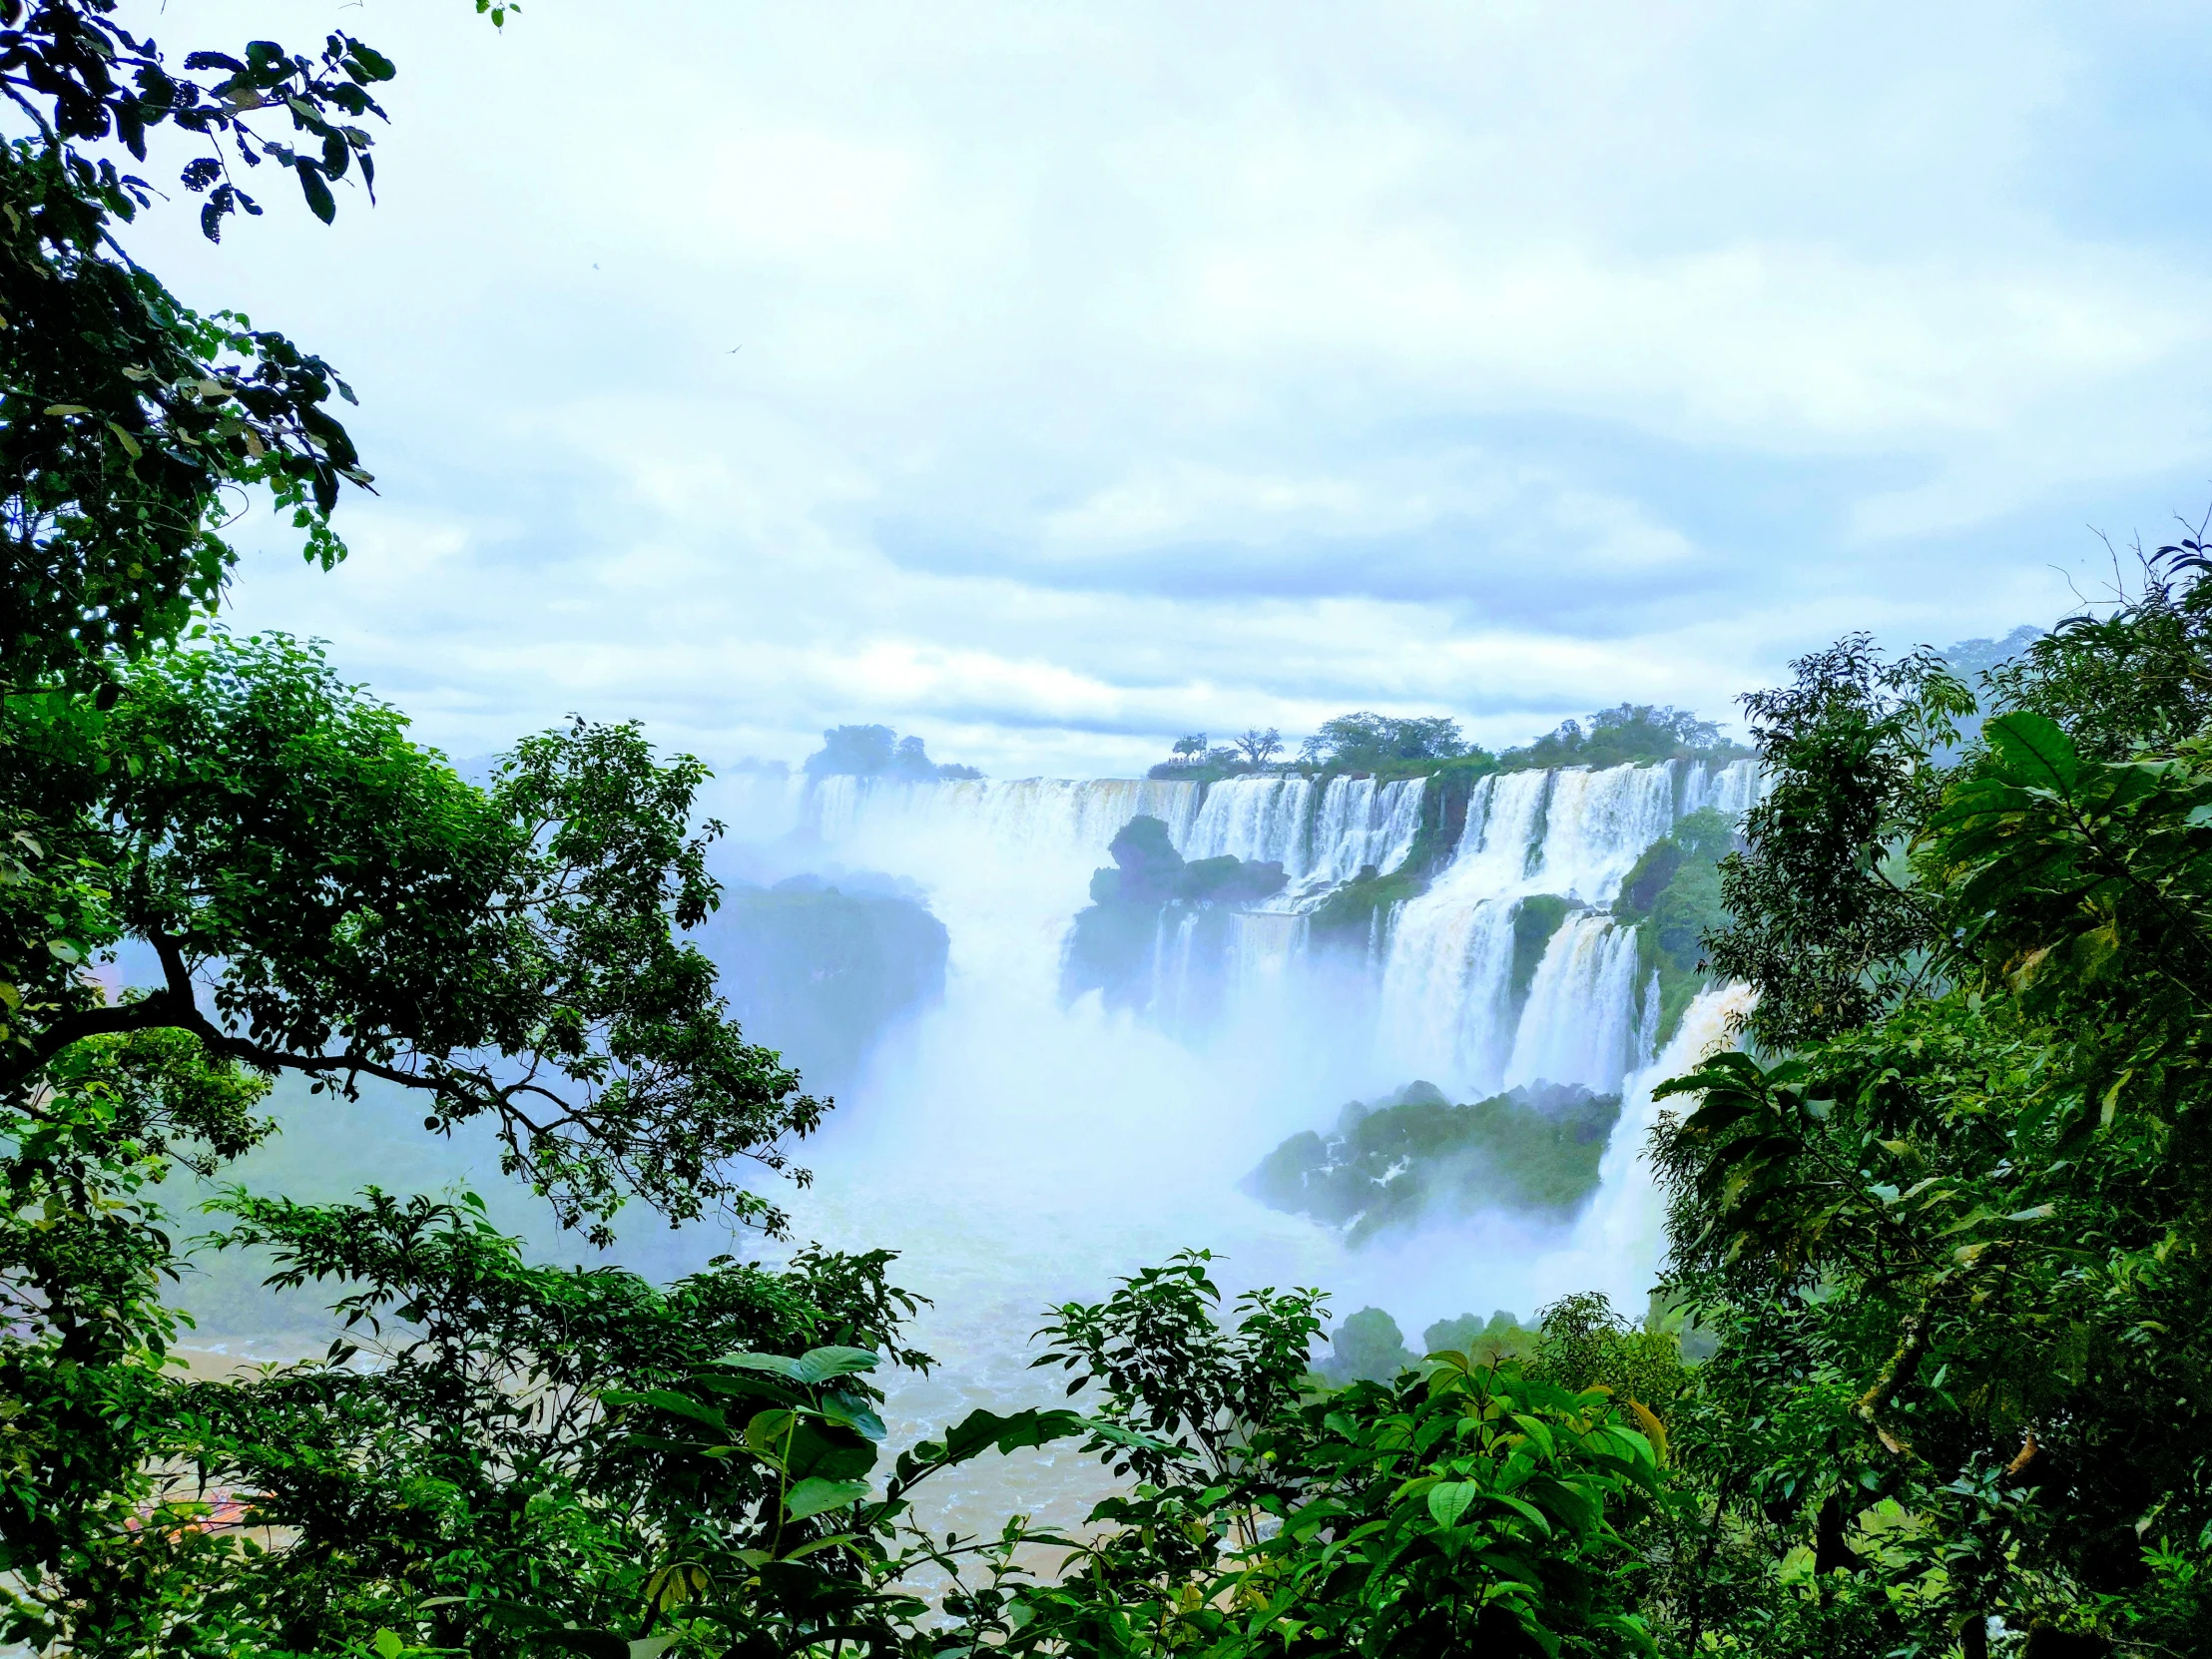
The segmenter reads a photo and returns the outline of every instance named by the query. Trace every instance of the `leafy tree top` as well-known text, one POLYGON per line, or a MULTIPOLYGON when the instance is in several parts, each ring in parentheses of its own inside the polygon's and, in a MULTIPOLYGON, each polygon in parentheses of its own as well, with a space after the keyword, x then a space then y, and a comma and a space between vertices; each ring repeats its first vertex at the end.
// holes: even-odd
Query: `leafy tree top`
POLYGON ((810 1132, 824 1111, 774 1053, 748 1045, 726 1015, 708 959, 674 932, 700 923, 718 900, 704 852, 721 826, 690 822, 704 768, 686 756, 661 764, 634 726, 573 725, 523 742, 480 790, 407 738, 404 718, 337 680, 317 650, 282 637, 214 638, 202 649, 154 657, 131 671, 94 747, 53 746, 98 779, 97 810, 48 851, 73 860, 81 909, 61 919, 0 903, 13 977, 5 998, 0 1091, 35 1118, 43 1068, 85 1038, 153 1029, 192 1032, 212 1053, 266 1074, 295 1070, 342 1091, 371 1076, 421 1093, 432 1129, 483 1116, 499 1128, 509 1167, 551 1197, 564 1221, 604 1220, 633 1192, 679 1220, 714 1204, 775 1228, 782 1215, 734 1174, 732 1160, 785 1168, 784 1138, 810 1132), (127 937, 149 944, 161 964, 162 984, 113 1002, 79 968, 127 937))
POLYGON ((384 119, 374 92, 396 73, 387 58, 345 32, 331 32, 309 53, 260 39, 236 51, 194 50, 179 64, 116 20, 117 0, 12 0, 0 8, 0 90, 32 130, 0 149, 0 692, 39 684, 96 685, 110 656, 134 657, 213 611, 236 557, 223 535, 247 492, 265 487, 302 536, 305 556, 327 567, 344 555, 329 519, 343 482, 370 482, 330 400, 353 395, 326 362, 238 314, 197 315, 126 252, 118 235, 161 197, 137 171, 165 129, 191 146, 178 181, 202 202, 200 227, 214 241, 232 216, 265 212, 245 181, 266 165, 295 188, 318 220, 335 217, 334 186, 353 180, 373 191, 372 120, 384 119))
POLYGON ((1470 754, 1470 747, 1461 736, 1457 723, 1445 717, 1397 717, 1360 711, 1327 721, 1302 749, 1302 758, 1334 768, 1357 769, 1396 763, 1450 760, 1470 754))
POLYGON ((1529 746, 1504 752, 1499 763, 1508 770, 1579 766, 1601 768, 1685 758, 1739 758, 1747 752, 1722 742, 1718 726, 1679 708, 1624 704, 1589 715, 1587 724, 1570 719, 1529 746))
POLYGON ((899 737, 891 728, 878 725, 845 725, 824 731, 824 747, 806 761, 804 771, 811 780, 833 776, 886 777, 909 782, 974 779, 982 777, 976 769, 958 765, 932 763, 926 755, 924 740, 916 736, 899 737))

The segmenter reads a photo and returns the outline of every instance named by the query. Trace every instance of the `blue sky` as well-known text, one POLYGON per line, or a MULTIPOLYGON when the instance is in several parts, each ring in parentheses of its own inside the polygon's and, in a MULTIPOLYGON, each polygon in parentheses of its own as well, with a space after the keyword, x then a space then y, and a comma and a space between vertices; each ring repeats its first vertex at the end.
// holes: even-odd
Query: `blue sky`
POLYGON ((2205 227, 2210 29, 2185 6, 847 4, 529 3, 498 35, 457 0, 287 4, 173 9, 157 29, 173 48, 340 22, 399 61, 374 208, 348 199, 333 230, 284 210, 200 247, 183 211, 160 216, 139 244, 194 302, 239 304, 333 358, 363 396, 356 428, 381 494, 345 510, 354 559, 329 577, 258 548, 235 589, 234 621, 328 637, 342 666, 409 709, 430 741, 474 755, 569 712, 645 718, 659 738, 716 760, 804 756, 828 723, 883 720, 997 776, 1127 772, 1183 731, 1275 724, 1294 736, 1346 708, 1449 714, 1494 746, 1624 698, 1714 713, 1844 629, 1938 644, 2053 619, 2110 571, 2092 528, 2153 539, 2212 498, 2212 269, 2205 227))

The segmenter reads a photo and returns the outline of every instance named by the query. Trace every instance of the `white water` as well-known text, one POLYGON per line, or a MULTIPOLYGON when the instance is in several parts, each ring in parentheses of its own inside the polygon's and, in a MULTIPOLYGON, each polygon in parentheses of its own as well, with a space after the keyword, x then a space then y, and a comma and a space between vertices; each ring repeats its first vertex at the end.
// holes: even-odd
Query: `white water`
POLYGON ((1631 1068, 1649 1056, 1635 1052, 1637 947, 1633 933, 1593 910, 1571 915, 1552 938, 1536 970, 1502 1081, 1509 1087, 1543 1081, 1578 1084, 1597 1092, 1612 1092, 1631 1068))
POLYGON ((1159 1102, 1178 1131, 1197 1123, 1219 1146, 1215 1196, 1286 1134, 1329 1121, 1337 1104, 1425 1075, 1459 1099, 1540 1080, 1612 1092, 1650 1059, 1659 1032, 1632 936, 1603 910, 1638 857, 1686 813, 1708 806, 1739 813, 1757 797, 1750 763, 1716 769, 1680 763, 1496 775, 1476 784, 1451 859, 1423 894, 1377 922, 1372 983, 1311 957, 1307 912, 1337 884, 1370 866, 1388 872, 1407 857, 1421 823, 1423 780, 1249 778, 1212 786, 1134 781, 985 781, 926 784, 829 778, 811 792, 808 816, 829 856, 919 879, 952 937, 948 1002, 915 1036, 925 1046, 959 1030, 958 1053, 891 1061, 832 1123, 904 1127, 935 1110, 916 1101, 956 1087, 973 1123, 979 1093, 951 1080, 1009 1052, 1035 1064, 1002 1080, 1019 1098, 996 1102, 994 1125, 1046 1129, 1062 1146, 1101 1133, 1080 1180, 1095 1187, 1148 1132, 1146 1112, 1159 1102), (1056 995, 1061 944, 1115 833, 1138 813, 1161 818, 1184 856, 1279 860, 1293 886, 1259 912, 1167 916, 1154 943, 1149 1017, 1110 1016, 1089 1001, 1062 1008, 1056 995), (1515 980, 1515 905, 1542 893, 1565 901, 1567 914, 1532 965, 1525 949, 1515 980))
POLYGON ((1382 978, 1381 1049, 1401 1058, 1407 1070, 1475 1094, 1541 1078, 1610 1091, 1651 1056, 1657 1025, 1640 1010, 1632 939, 1594 907, 1610 902, 1642 852, 1686 814, 1709 806, 1738 815, 1756 800, 1757 778, 1749 761, 1718 769, 1680 762, 1662 766, 1495 775, 1476 784, 1454 860, 1425 893, 1407 902, 1394 923, 1382 978), (1551 894, 1581 906, 1553 935, 1522 1001, 1513 994, 1514 911, 1522 899, 1551 894))
MULTIPOLYGON (((1054 1387, 1026 1367, 1047 1304, 1108 1294, 1115 1279, 1188 1246, 1214 1249, 1225 1294, 1262 1284, 1326 1287, 1340 1316, 1373 1304, 1387 1309, 1416 1348, 1428 1322, 1504 1307, 1526 1318, 1556 1296, 1596 1288, 1637 1314, 1658 1267, 1660 1210, 1643 1157, 1652 1084, 1727 1039, 1735 992, 1701 996, 1654 1066, 1651 1019, 1639 1019, 1634 943, 1602 910, 1639 854, 1683 814, 1709 804, 1740 811, 1755 789, 1749 771, 1674 767, 1498 776, 1478 787, 1449 864, 1425 895, 1377 920, 1367 963, 1331 964, 1309 950, 1311 903, 1341 877, 1402 862, 1421 821, 1419 784, 1314 789, 1302 780, 1248 780, 1202 794, 1194 785, 1026 781, 911 785, 826 780, 806 806, 824 858, 918 880, 952 940, 946 999, 887 1047, 803 1153, 818 1182, 790 1199, 797 1235, 837 1247, 897 1249, 896 1279, 933 1300, 913 1334, 946 1364, 927 1381, 900 1381, 890 1401, 897 1430, 932 1428, 973 1404, 1049 1403, 1054 1387), (1624 1091, 1625 1105, 1590 1206, 1569 1226, 1485 1213, 1348 1249, 1332 1229, 1260 1206, 1237 1183, 1288 1134, 1332 1124, 1346 1099, 1373 1099, 1418 1075, 1467 1100, 1477 1086, 1542 1079, 1624 1091), (1169 915, 1155 944, 1153 1005, 1143 1016, 1058 997, 1061 942, 1116 831, 1137 812, 1162 818, 1184 855, 1281 859, 1295 886, 1268 910, 1169 915), (1513 901, 1554 892, 1574 905, 1516 1003, 1511 984, 1513 901), (1206 928, 1224 942, 1218 978, 1193 971, 1206 928)), ((1072 1457, 1024 1457, 1022 1470, 976 1464, 973 1487, 941 1493, 962 1525, 983 1523, 1014 1502, 1062 1522, 1081 1518, 1098 1476, 1072 1457)))
MULTIPOLYGON (((1385 872, 1404 861, 1417 831, 1426 781, 1337 777, 1320 789, 1304 778, 1244 778, 1202 787, 1181 782, 1032 780, 923 783, 837 777, 820 781, 810 798, 812 824, 827 845, 840 847, 957 832, 1004 859, 1062 862, 1070 853, 1099 863, 1116 831, 1140 813, 1163 820, 1178 850, 1189 860, 1231 855, 1244 860, 1280 862, 1297 891, 1341 884, 1371 864, 1385 872)), ((779 787, 773 783, 759 789, 764 798, 779 787)))
POLYGON ((1567 1247, 1548 1264, 1551 1272, 1607 1294, 1624 1310, 1632 1310, 1664 1248, 1665 1205, 1649 1164, 1650 1135, 1664 1109, 1682 1109, 1682 1102, 1655 1102, 1652 1092, 1661 1081, 1686 1073, 1735 1041, 1756 999, 1747 986, 1731 985, 1696 996, 1662 1054, 1626 1083, 1622 1115, 1610 1139, 1601 1166, 1597 1193, 1576 1221, 1567 1247))

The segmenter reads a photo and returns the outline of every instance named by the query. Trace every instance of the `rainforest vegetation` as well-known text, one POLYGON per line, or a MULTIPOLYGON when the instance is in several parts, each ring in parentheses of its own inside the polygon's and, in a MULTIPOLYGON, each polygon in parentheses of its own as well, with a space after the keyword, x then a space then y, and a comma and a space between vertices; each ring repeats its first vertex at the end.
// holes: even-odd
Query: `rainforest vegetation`
POLYGON ((266 1133, 273 1078, 342 1096, 368 1078, 413 1095, 430 1136, 473 1122, 563 1223, 596 1236, 625 1205, 782 1229, 773 1183, 824 1110, 780 1055, 747 1039, 690 932, 716 911, 694 760, 656 755, 635 726, 577 722, 519 741, 483 785, 466 781, 308 643, 221 630, 232 493, 273 500, 317 564, 343 557, 332 514, 368 474, 336 416, 337 372, 278 333, 185 307, 124 246, 164 193, 132 171, 171 139, 210 238, 297 193, 321 221, 369 170, 387 59, 348 35, 166 56, 119 24, 111 0, 0 4, 0 82, 30 133, 0 151, 0 1640, 85 1655, 2192 1655, 2212 1624, 2212 1168, 2203 1079, 2212 1038, 2212 561, 2194 538, 2150 554, 2125 598, 2072 618, 1968 687, 1939 659, 1846 639, 1746 706, 1771 791, 1721 858, 1705 960, 1759 990, 1746 1042, 1675 1082, 1655 1148, 1670 1206, 1662 1317, 1632 1323, 1590 1296, 1554 1303, 1531 1332, 1461 1321, 1420 1358, 1365 1313, 1319 1375, 1320 1293, 1255 1291, 1226 1306, 1196 1251, 1042 1315, 1039 1403, 891 1447, 877 1409, 886 1378, 930 1364, 902 1335, 916 1305, 882 1252, 719 1263, 676 1283, 534 1264, 477 1199, 365 1193, 335 1204, 230 1189, 208 1217, 164 1213, 161 1178, 183 1168, 216 1180, 266 1133), (178 1281, 193 1251, 264 1251, 279 1290, 323 1295, 354 1333, 316 1361, 210 1379, 164 1364, 184 1328, 178 1281), (962 1463, 1051 1442, 1097 1457, 1119 1483, 1082 1528, 1036 1551, 1020 1518, 979 1539, 914 1530, 911 1496, 962 1463), (153 985, 118 995, 97 970, 126 944, 158 964, 153 985))
POLYGON ((845 725, 824 731, 824 747, 806 760, 804 771, 810 780, 834 776, 883 777, 906 782, 980 779, 980 771, 963 765, 933 763, 927 756, 924 740, 915 736, 900 737, 890 728, 878 725, 845 725))
POLYGON ((1217 979, 1220 960, 1229 946, 1228 915, 1282 891, 1287 881, 1282 863, 1223 856, 1186 861, 1173 844, 1167 824, 1155 817, 1138 816, 1117 832, 1109 848, 1115 864, 1096 870, 1090 885, 1091 904, 1076 914, 1063 961, 1061 994, 1071 998, 1091 989, 1100 991, 1108 1007, 1143 1007, 1152 1000, 1154 970, 1164 929, 1171 922, 1178 933, 1187 921, 1195 935, 1178 949, 1195 956, 1201 983, 1217 979))
POLYGON ((1591 714, 1586 722, 1569 720, 1528 745, 1494 755, 1465 740, 1456 722, 1444 717, 1396 717, 1363 711, 1333 718, 1299 745, 1294 759, 1281 760, 1284 746, 1275 729, 1249 731, 1230 743, 1213 746, 1203 732, 1178 739, 1171 759, 1150 769, 1152 779, 1208 781, 1286 771, 1315 778, 1351 773, 1382 777, 1483 776, 1496 772, 1567 766, 1606 767, 1692 758, 1718 764, 1747 757, 1750 752, 1721 738, 1718 725, 1672 707, 1625 704, 1591 714))
POLYGON ((1406 1229, 1425 1219, 1496 1210, 1564 1220, 1595 1190, 1602 1153, 1621 1108, 1621 1099, 1570 1086, 1538 1084, 1465 1105, 1453 1105, 1434 1084, 1417 1080, 1380 1102, 1347 1104, 1330 1136, 1307 1130, 1286 1140, 1250 1174, 1245 1189, 1266 1204, 1344 1228, 1349 1241, 1358 1244, 1380 1232, 1406 1229))

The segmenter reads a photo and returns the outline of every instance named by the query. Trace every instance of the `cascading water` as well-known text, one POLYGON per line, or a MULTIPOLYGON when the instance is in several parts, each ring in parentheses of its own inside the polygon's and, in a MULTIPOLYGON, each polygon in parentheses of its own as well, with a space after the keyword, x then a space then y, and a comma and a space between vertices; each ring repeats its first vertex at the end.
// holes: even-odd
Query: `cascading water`
MULTIPOLYGON (((885 1052, 806 1151, 820 1179, 791 1202, 797 1234, 837 1247, 898 1249, 897 1278, 933 1299, 914 1336, 947 1363, 929 1379, 893 1389, 894 1428, 933 1431, 966 1406, 1044 1403, 1021 1342, 1049 1301, 1105 1295, 1113 1279, 1190 1245, 1222 1252, 1215 1276, 1227 1295, 1258 1284, 1327 1286, 1340 1314, 1381 1304, 1412 1335, 1431 1319, 1505 1306, 1525 1314, 1567 1292, 1599 1287, 1633 1312, 1656 1264, 1658 1199, 1642 1159, 1654 1084, 1727 1038, 1733 991, 1696 999, 1654 1067, 1656 997, 1640 981, 1634 938, 1603 910, 1644 848, 1690 811, 1739 811, 1757 796, 1752 769, 1676 766, 1494 776, 1475 785, 1457 842, 1423 894, 1366 918, 1371 981, 1354 997, 1313 949, 1314 904, 1365 867, 1397 868, 1414 845, 1427 801, 1421 781, 1254 779, 1221 784, 821 782, 806 811, 827 857, 920 881, 952 938, 946 999, 885 1052), (1345 1099, 1374 1097, 1421 1075, 1459 1099, 1536 1077, 1625 1093, 1593 1199, 1571 1226, 1482 1211, 1349 1249, 1336 1232, 1246 1197, 1238 1181, 1290 1133, 1332 1123, 1345 1099), (1281 860, 1294 885, 1260 910, 1165 911, 1152 944, 1152 1006, 1143 1014, 1058 997, 1060 944, 1116 831, 1140 812, 1162 819, 1184 856, 1281 860), (1547 940, 1515 925, 1516 907, 1548 897, 1559 919, 1547 940), (1208 935, 1224 940, 1218 983, 1197 973, 1208 935)), ((1034 1461, 1020 1471, 1020 1505, 1072 1523, 1088 1506, 1087 1466, 1070 1457, 1061 1498, 1034 1461)), ((970 1525, 1016 1499, 980 1498, 970 1525)))
POLYGON ((1103 856, 1112 836, 1132 819, 1143 814, 1163 820, 1179 844, 1187 838, 1200 807, 1200 786, 1191 783, 1119 780, 984 780, 918 783, 886 778, 828 777, 816 783, 810 795, 814 828, 829 844, 881 836, 886 831, 925 834, 948 829, 981 837, 1000 856, 1103 856))
POLYGON ((1632 1053, 1635 1023, 1637 949, 1634 935, 1594 910, 1569 916, 1552 937, 1534 975, 1502 1081, 1507 1087, 1543 1082, 1575 1084, 1609 1094, 1642 1055, 1632 1053))
POLYGON ((1297 778, 1253 778, 1229 780, 1211 786, 1186 831, 1170 821, 1170 832, 1186 859, 1233 855, 1243 860, 1281 862, 1292 884, 1285 907, 1295 908, 1301 898, 1354 878, 1368 864, 1386 871, 1403 862, 1417 834, 1426 779, 1380 782, 1372 778, 1338 777, 1317 791, 1313 781, 1297 778))
POLYGON ((1646 1289, 1651 1266, 1659 1259, 1664 1244, 1665 1204, 1650 1167, 1650 1138, 1666 1105, 1653 1098, 1658 1083, 1684 1074, 1734 1042, 1756 999, 1748 987, 1738 984, 1705 991, 1693 1000, 1665 1050, 1626 1083, 1622 1116, 1615 1126, 1600 1167, 1598 1190, 1577 1219, 1567 1245, 1550 1267, 1561 1282, 1604 1291, 1622 1308, 1633 1309, 1646 1289))
POLYGON ((1453 861, 1397 918, 1382 976, 1380 1040, 1383 1052, 1402 1056, 1415 1068, 1477 1093, 1540 1078, 1612 1091, 1631 1068, 1649 1059, 1658 1028, 1639 1005, 1634 940, 1595 907, 1610 902, 1642 853, 1687 814, 1708 807, 1739 814, 1758 797, 1757 773, 1749 761, 1715 769, 1695 763, 1499 774, 1476 784, 1453 861), (1542 896, 1565 901, 1562 918, 1527 980, 1528 902, 1542 896))

